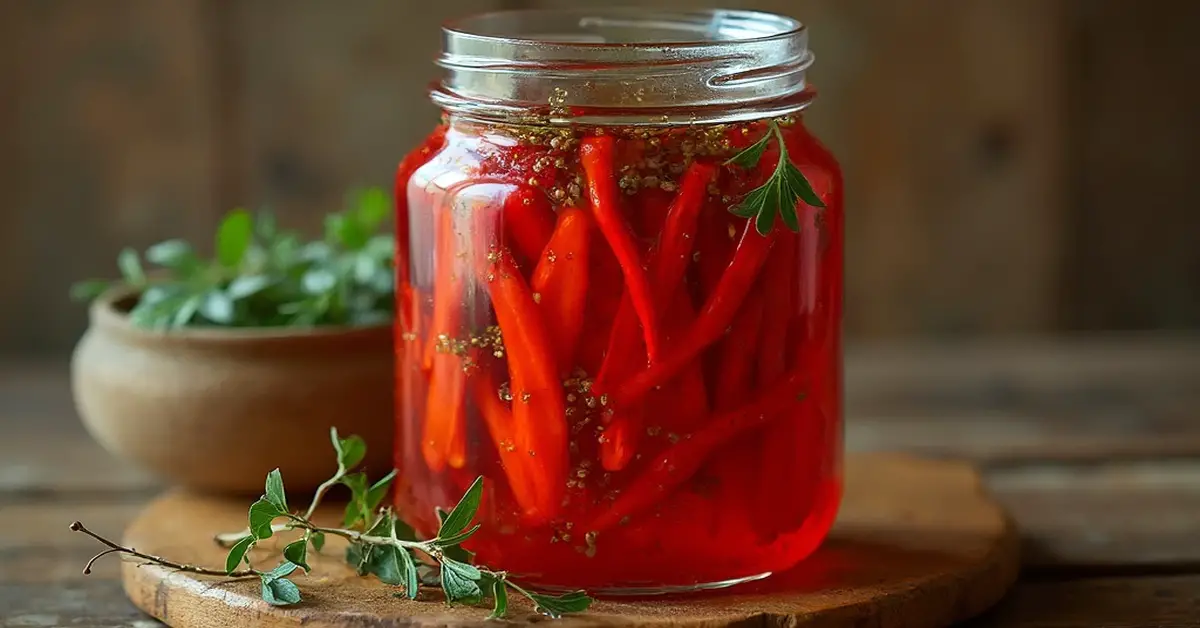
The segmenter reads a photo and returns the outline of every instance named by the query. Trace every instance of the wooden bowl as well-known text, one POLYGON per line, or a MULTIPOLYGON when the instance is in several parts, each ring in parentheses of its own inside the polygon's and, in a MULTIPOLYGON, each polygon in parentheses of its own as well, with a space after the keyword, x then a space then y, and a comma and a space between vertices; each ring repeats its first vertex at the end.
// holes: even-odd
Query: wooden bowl
POLYGON ((261 329, 192 328, 159 332, 133 327, 126 313, 136 297, 128 292, 114 291, 92 302, 89 328, 78 343, 72 359, 72 386, 76 406, 86 428, 107 451, 154 473, 170 483, 205 492, 261 494, 266 473, 279 466, 288 490, 309 491, 336 471, 336 462, 328 431, 335 426, 343 437, 356 433, 368 444, 364 468, 375 478, 392 469, 393 399, 393 341, 391 325, 366 328, 261 329))

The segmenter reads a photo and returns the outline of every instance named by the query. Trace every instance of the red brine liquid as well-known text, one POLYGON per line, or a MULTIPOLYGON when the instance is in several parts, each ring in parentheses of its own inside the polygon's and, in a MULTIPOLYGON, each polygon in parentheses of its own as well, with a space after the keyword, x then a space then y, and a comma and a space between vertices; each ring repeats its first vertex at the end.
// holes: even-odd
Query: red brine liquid
POLYGON ((479 474, 486 478, 477 534, 465 544, 481 562, 539 584, 604 590, 688 588, 787 570, 815 550, 832 525, 841 495, 843 218, 841 172, 834 158, 795 118, 776 119, 790 158, 826 206, 796 204, 796 231, 779 218, 764 236, 754 222, 730 212, 775 171, 780 151, 773 139, 755 166, 744 167, 728 160, 770 132, 770 122, 649 128, 520 126, 450 121, 403 161, 396 176, 398 238, 397 507, 420 532, 433 535, 437 528, 436 507, 449 508, 479 474))

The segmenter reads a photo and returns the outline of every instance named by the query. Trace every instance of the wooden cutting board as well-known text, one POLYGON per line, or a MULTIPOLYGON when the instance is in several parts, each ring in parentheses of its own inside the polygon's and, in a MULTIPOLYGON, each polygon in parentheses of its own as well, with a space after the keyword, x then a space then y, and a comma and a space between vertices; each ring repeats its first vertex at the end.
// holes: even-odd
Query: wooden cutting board
MULTIPOLYGON (((599 601, 587 613, 559 620, 561 626, 659 626, 709 628, 756 625, 928 628, 944 626, 979 614, 999 600, 1016 579, 1019 565, 1017 532, 1011 520, 985 492, 977 471, 963 463, 874 454, 847 456, 845 501, 831 537, 813 556, 793 570, 762 581, 700 596, 599 601)), ((231 581, 176 572, 155 565, 123 564, 124 589, 135 605, 175 628, 242 626, 484 626, 488 608, 448 607, 440 601, 440 591, 425 591, 417 602, 396 598, 396 589, 357 575, 342 561, 342 547, 331 541, 321 556, 313 559, 311 575, 294 574, 305 600, 294 607, 273 607, 260 600, 258 580, 231 581)), ((211 541, 213 534, 245 526, 247 502, 202 497, 172 491, 152 502, 128 527, 124 542, 143 552, 215 568, 223 564, 225 552, 211 541)), ((510 621, 521 624, 546 620, 510 598, 510 621)), ((280 541, 273 551, 268 542, 256 559, 283 548, 280 541)))

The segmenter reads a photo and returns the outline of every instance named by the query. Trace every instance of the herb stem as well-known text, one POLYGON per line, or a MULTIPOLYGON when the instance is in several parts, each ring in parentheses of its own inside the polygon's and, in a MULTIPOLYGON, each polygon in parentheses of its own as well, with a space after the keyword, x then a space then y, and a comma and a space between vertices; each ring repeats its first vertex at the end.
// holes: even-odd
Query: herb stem
POLYGON ((339 472, 331 478, 320 485, 315 492, 311 504, 302 518, 306 520, 311 519, 318 507, 327 491, 340 482, 345 472, 345 468, 339 468, 339 472))
MULTIPOLYGON (((221 533, 214 536, 214 540, 222 547, 227 547, 231 546, 244 538, 251 536, 251 531, 247 528, 241 531, 232 533, 221 533)), ((273 533, 285 531, 295 528, 294 524, 289 523, 287 524, 275 524, 270 527, 273 533)))
POLYGON ((139 552, 133 548, 120 545, 88 529, 80 521, 73 521, 70 526, 71 531, 82 532, 110 548, 95 555, 86 565, 83 572, 86 575, 91 573, 91 568, 97 559, 109 554, 116 553, 126 554, 146 561, 155 564, 181 571, 203 575, 208 575, 235 578, 239 578, 262 575, 258 570, 248 569, 228 573, 222 569, 210 569, 188 564, 178 563, 156 556, 139 552))
POLYGON ((302 522, 301 526, 308 530, 341 537, 353 542, 360 542, 372 545, 385 545, 405 549, 416 549, 436 557, 440 554, 440 550, 435 546, 436 539, 428 541, 408 541, 390 537, 373 536, 357 531, 338 528, 328 528, 316 526, 306 522, 302 522))

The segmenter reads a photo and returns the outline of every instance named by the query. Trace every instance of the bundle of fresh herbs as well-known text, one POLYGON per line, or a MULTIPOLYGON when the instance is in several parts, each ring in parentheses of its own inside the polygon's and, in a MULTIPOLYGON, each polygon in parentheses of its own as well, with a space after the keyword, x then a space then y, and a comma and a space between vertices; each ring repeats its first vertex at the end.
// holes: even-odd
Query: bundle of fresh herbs
POLYGON ((251 213, 243 209, 232 210, 222 220, 215 237, 213 258, 203 258, 189 242, 177 238, 152 245, 142 255, 128 247, 118 255, 118 266, 123 278, 120 282, 93 280, 73 285, 71 294, 78 300, 92 300, 119 282, 137 293, 137 300, 128 315, 135 326, 160 330, 187 327, 267 327, 366 326, 390 322, 394 309, 394 237, 383 229, 391 213, 389 196, 379 188, 368 188, 350 193, 345 210, 325 216, 324 238, 308 241, 293 232, 280 230, 271 212, 251 213), (155 267, 148 271, 142 261, 155 267))

